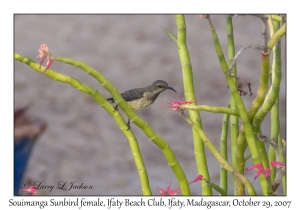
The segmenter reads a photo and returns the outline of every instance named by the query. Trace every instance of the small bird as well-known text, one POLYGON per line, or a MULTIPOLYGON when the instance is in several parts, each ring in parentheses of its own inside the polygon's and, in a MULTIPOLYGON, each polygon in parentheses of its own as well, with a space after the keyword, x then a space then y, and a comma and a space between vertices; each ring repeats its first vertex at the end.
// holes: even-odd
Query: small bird
MULTIPOLYGON (((160 93, 167 89, 169 89, 177 93, 172 87, 168 86, 168 85, 165 81, 161 80, 156 80, 153 84, 147 87, 141 88, 137 88, 131 89, 121 93, 121 95, 123 98, 129 105, 132 109, 137 110, 147 107, 152 104, 153 104, 156 99, 160 93)), ((112 98, 108 98, 107 101, 111 103, 115 103, 114 99, 112 98)), ((130 119, 128 119, 127 126, 128 124, 128 129, 126 130, 130 129, 130 119)), ((115 108, 117 110, 118 105, 116 105, 115 108)))

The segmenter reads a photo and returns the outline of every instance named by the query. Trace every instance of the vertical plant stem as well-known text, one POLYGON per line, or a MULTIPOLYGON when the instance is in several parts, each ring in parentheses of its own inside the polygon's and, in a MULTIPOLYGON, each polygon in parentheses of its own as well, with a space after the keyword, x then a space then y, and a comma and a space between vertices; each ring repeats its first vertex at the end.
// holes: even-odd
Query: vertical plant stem
MULTIPOLYGON (((280 85, 281 79, 281 55, 280 44, 280 40, 278 40, 275 46, 274 56, 275 62, 274 66, 274 70, 272 73, 272 84, 267 95, 266 96, 264 102, 262 106, 257 112, 254 116, 253 120, 252 125, 253 132, 256 136, 261 133, 261 129, 260 127, 266 115, 271 109, 275 103, 279 96, 280 85)), ((267 154, 266 154, 264 142, 258 141, 257 143, 264 168, 269 168, 269 162, 267 154)), ((275 32, 274 36, 277 32, 275 32)))
MULTIPOLYGON (((279 130, 279 113, 278 98, 271 110, 271 126, 270 139, 273 140, 278 140, 279 130)), ((274 149, 270 144, 269 146, 269 153, 268 158, 270 162, 276 160, 276 155, 274 149)), ((271 181, 273 182, 275 178, 276 174, 276 167, 272 166, 269 166, 271 167, 271 181)))
POLYGON ((268 45, 267 45, 269 49, 272 49, 279 39, 286 34, 286 23, 284 23, 273 35, 268 43, 268 45))
MULTIPOLYGON (((271 141, 274 140, 278 140, 279 132, 280 132, 279 127, 280 122, 279 119, 279 95, 276 101, 271 110, 271 132, 270 137, 271 141)), ((280 27, 280 22, 274 21, 273 22, 273 18, 269 18, 268 22, 269 24, 270 32, 270 36, 274 36, 273 35, 280 27)), ((269 161, 277 160, 276 159, 276 157, 274 149, 270 144, 269 149, 269 161)), ((272 76, 271 85, 275 75, 275 70, 276 60, 274 60, 279 58, 275 56, 274 55, 272 65, 272 69, 271 74, 272 72, 272 76)), ((275 178, 276 174, 276 167, 272 166, 271 167, 271 172, 272 170, 271 177, 271 181, 273 182, 275 178)), ((273 54, 278 54, 277 50, 279 50, 280 45, 279 43, 279 47, 274 47, 273 50, 273 54)))
MULTIPOLYGON (((238 117, 236 116, 232 116, 231 114, 230 119, 230 130, 231 142, 231 146, 232 164, 235 169, 236 167, 236 158, 237 140, 239 133, 238 127, 239 123, 238 117)), ((228 54, 229 66, 232 66, 233 63, 232 60, 235 56, 234 34, 233 32, 232 17, 231 15, 227 15, 227 34, 228 50, 228 54)), ((241 182, 241 181, 236 179, 234 175, 233 177, 233 183, 235 183, 234 191, 234 195, 238 194, 237 193, 237 188, 239 192, 244 192, 244 186, 241 182)), ((231 74, 233 78, 237 86, 237 82, 236 80, 237 76, 236 65, 233 65, 233 70, 231 74)), ((232 93, 230 93, 230 108, 232 109, 236 109, 236 107, 234 99, 232 95, 232 93)), ((240 171, 240 173, 244 173, 242 172, 240 171)), ((241 161, 243 162, 242 158, 241 161)), ((243 194, 245 193, 240 193, 243 194)))
MULTIPOLYGON (((269 68, 269 53, 266 55, 262 53, 262 58, 261 56, 262 61, 261 65, 260 84, 258 88, 257 94, 251 105, 251 106, 248 112, 248 117, 250 122, 252 122, 252 120, 258 109, 264 101, 265 93, 266 93, 268 88, 269 68)), ((243 154, 246 147, 245 143, 246 139, 244 129, 242 125, 240 132, 237 143, 241 149, 239 152, 243 152, 243 154)), ((266 156, 266 151, 264 147, 264 143, 258 141, 257 144, 259 152, 260 150, 260 155, 262 155, 266 158, 263 158, 265 167, 268 168, 268 162, 266 156)), ((244 169, 244 165, 243 165, 240 170, 237 171, 239 171, 244 169)))
MULTIPOLYGON (((222 129, 220 143, 220 152, 227 162, 228 160, 227 141, 228 129, 229 114, 224 114, 222 126, 222 129)), ((228 185, 227 170, 224 169, 222 165, 220 165, 220 186, 224 191, 227 194, 228 185)), ((228 107, 230 106, 229 104, 228 107)))
MULTIPOLYGON (((258 89, 257 96, 254 100, 252 104, 252 105, 258 102, 260 99, 262 101, 258 103, 260 105, 263 100, 264 102, 265 94, 266 93, 268 88, 269 72, 270 65, 269 64, 269 52, 271 51, 268 51, 268 54, 264 54, 262 51, 262 62, 261 69, 260 84, 258 89)), ((267 153, 264 142, 260 141, 257 141, 257 145, 264 168, 269 168, 269 162, 267 153)), ((254 113, 257 113, 257 109, 253 107, 255 107, 256 106, 251 106, 251 107, 248 113, 249 118, 252 120, 254 113)), ((255 136, 261 131, 255 133, 253 128, 253 132, 255 136)))
MULTIPOLYGON (((256 140, 254 135, 253 134, 250 121, 249 122, 248 114, 246 111, 244 104, 238 91, 236 83, 230 75, 229 73, 229 69, 226 61, 216 33, 215 29, 211 20, 209 16, 208 15, 208 20, 210 25, 213 38, 215 47, 219 60, 224 76, 226 80, 231 91, 231 93, 234 99, 235 103, 240 115, 245 132, 247 143, 249 147, 252 157, 252 159, 255 165, 261 163, 261 161, 258 149, 256 145, 256 140)), ((260 182, 263 192, 264 195, 267 195, 266 186, 267 185, 265 176, 260 176, 260 182)))
MULTIPOLYGON (((270 51, 264 47, 263 51, 262 49, 261 64, 260 81, 256 96, 254 100, 252 101, 250 109, 248 111, 248 118, 251 123, 252 121, 254 116, 257 112, 259 108, 263 103, 265 98, 265 95, 268 89, 269 71, 269 57, 270 51)), ((244 127, 242 124, 240 128, 240 133, 237 140, 238 149, 236 155, 236 159, 241 163, 237 165, 237 170, 241 173, 244 169, 245 161, 244 156, 244 152, 247 146, 246 143, 246 138, 245 134, 244 127)), ((258 142, 258 149, 260 152, 260 154, 266 156, 266 151, 262 142, 258 142)), ((263 43, 267 42, 266 41, 266 35, 264 34, 263 39, 264 39, 263 43)), ((266 28, 265 30, 266 26, 264 21, 264 32, 265 34, 266 28)), ((261 175, 258 179, 263 180, 264 179, 261 175)), ((264 190, 267 187, 263 187, 264 190)), ((266 160, 266 158, 263 159, 266 160)), ((267 193, 266 190, 265 193, 267 193)), ((265 164, 267 163, 266 161, 265 164)))
MULTIPOLYGON (((176 21, 178 30, 177 41, 178 52, 182 68, 184 91, 186 101, 190 101, 192 100, 195 102, 192 104, 197 104, 196 97, 194 91, 193 78, 192 67, 186 42, 186 26, 185 19, 184 15, 176 15, 176 21)), ((206 158, 204 145, 202 140, 198 133, 193 129, 192 130, 194 142, 194 150, 198 173, 203 175, 206 179, 210 180, 209 172, 208 170, 206 158)), ((193 121, 202 129, 202 126, 200 114, 198 111, 188 110, 190 116, 193 121)), ((212 188, 203 181, 201 181, 202 189, 202 195, 212 195, 212 188)))
POLYGON ((256 96, 252 103, 250 108, 248 112, 248 115, 251 122, 254 116, 257 112, 259 108, 263 103, 265 99, 265 95, 268 89, 269 73, 270 63, 269 59, 270 51, 266 54, 262 53, 261 58, 261 66, 260 81, 256 96))
POLYGON ((181 112, 182 115, 185 119, 199 135, 202 139, 207 148, 209 149, 214 156, 222 166, 225 169, 229 172, 230 172, 235 176, 242 181, 242 182, 246 187, 248 191, 249 195, 256 195, 256 192, 253 186, 249 180, 242 174, 238 173, 229 163, 222 155, 219 151, 207 136, 197 123, 193 121, 184 114, 184 112, 181 112))
POLYGON ((282 73, 281 75, 281 57, 280 42, 279 40, 275 46, 274 57, 275 61, 274 70, 272 73, 272 84, 267 95, 266 96, 264 102, 262 106, 255 115, 253 119, 253 131, 256 136, 260 131, 260 126, 267 113, 269 112, 275 103, 279 96, 280 85, 282 73))
MULTIPOLYGON (((279 93, 278 96, 271 110, 271 141, 276 139, 276 133, 277 135, 277 141, 280 159, 281 162, 286 162, 284 152, 284 145, 283 145, 280 131, 279 110, 279 95, 280 97, 279 93)), ((274 54, 273 58, 272 73, 272 84, 275 79, 275 83, 276 81, 275 75, 277 75, 278 70, 281 69, 281 42, 279 39, 278 41, 273 49, 273 54, 274 54)), ((280 29, 280 23, 275 21, 272 21, 274 15, 270 15, 272 18, 269 19, 270 35, 272 38, 274 34, 275 33, 280 29)), ((282 179, 282 182, 284 195, 286 195, 286 175, 284 175, 282 179)), ((271 153, 270 161, 275 159, 275 153, 273 147, 270 146, 269 153, 270 151, 269 156, 271 153)), ((275 175, 276 177, 276 171, 275 167, 272 167, 272 180, 273 182, 275 175)))

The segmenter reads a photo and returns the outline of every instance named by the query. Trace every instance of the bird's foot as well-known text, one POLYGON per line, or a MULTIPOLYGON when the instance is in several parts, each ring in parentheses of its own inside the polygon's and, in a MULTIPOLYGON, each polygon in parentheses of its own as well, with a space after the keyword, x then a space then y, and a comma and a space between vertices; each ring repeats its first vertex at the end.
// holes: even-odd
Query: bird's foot
POLYGON ((118 106, 117 104, 114 108, 114 112, 117 111, 118 111, 118 106))
POLYGON ((130 121, 130 120, 129 118, 127 124, 126 122, 127 126, 127 130, 125 131, 131 130, 130 121))

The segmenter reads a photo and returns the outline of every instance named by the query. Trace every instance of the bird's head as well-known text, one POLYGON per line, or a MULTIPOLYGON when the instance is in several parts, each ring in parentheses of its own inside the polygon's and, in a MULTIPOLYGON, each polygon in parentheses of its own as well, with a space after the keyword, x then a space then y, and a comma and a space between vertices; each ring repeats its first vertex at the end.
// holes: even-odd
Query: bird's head
POLYGON ((162 92, 167 89, 169 89, 175 92, 176 93, 177 93, 172 87, 168 86, 168 85, 165 81, 161 80, 157 80, 151 85, 151 89, 153 93, 157 93, 158 94, 162 92))

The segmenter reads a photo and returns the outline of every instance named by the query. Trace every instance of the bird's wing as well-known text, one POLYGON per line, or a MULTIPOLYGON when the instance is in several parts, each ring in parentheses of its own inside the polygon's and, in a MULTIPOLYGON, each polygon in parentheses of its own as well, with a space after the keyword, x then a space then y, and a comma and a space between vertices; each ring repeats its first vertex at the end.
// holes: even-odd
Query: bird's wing
POLYGON ((143 97, 144 92, 145 92, 143 88, 136 88, 138 89, 133 89, 126 91, 122 93, 121 94, 121 95, 124 99, 126 101, 130 101, 138 99, 143 97))

